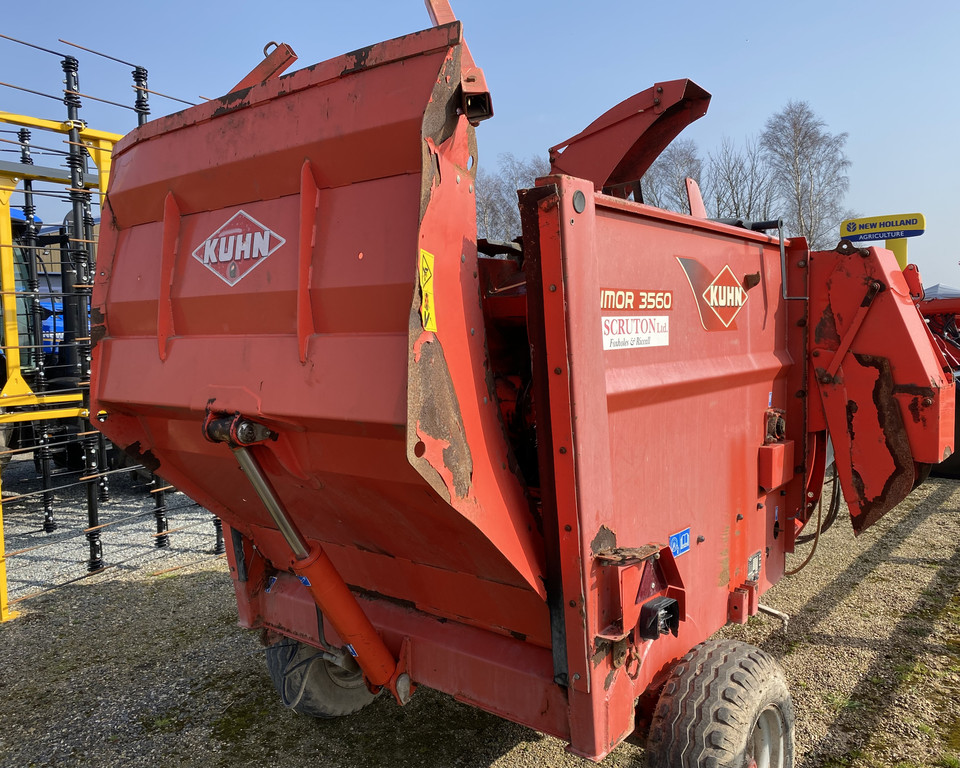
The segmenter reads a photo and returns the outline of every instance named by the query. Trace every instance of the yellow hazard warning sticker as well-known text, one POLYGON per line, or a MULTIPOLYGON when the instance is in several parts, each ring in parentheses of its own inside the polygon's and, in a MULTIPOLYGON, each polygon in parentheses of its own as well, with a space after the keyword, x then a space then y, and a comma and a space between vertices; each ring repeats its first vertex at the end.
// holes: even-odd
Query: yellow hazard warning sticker
POLYGON ((428 331, 437 332, 437 327, 435 310, 434 289, 434 256, 421 248, 419 262, 419 281, 422 299, 420 312, 424 329, 428 331))

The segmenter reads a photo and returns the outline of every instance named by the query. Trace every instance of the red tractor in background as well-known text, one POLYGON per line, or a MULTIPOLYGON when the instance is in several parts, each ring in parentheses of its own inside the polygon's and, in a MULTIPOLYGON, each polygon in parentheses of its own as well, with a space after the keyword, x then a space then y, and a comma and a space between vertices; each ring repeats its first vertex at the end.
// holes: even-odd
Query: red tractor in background
POLYGON ((92 398, 111 440, 223 519, 230 531, 229 561, 242 626, 266 630, 268 667, 286 706, 320 717, 350 714, 384 691, 402 706, 420 684, 569 742, 570 751, 597 761, 628 737, 645 738, 650 766, 792 766, 794 713, 782 674, 771 656, 744 644, 711 640, 716 629, 757 613, 760 596, 780 579, 799 535, 815 516, 826 467, 828 434, 856 533, 894 507, 953 448, 954 388, 948 363, 931 340, 892 253, 842 242, 834 251, 811 252, 802 239, 784 239, 776 221, 736 226, 708 220, 695 184, 690 186, 691 216, 667 212, 629 198, 637 180, 682 128, 705 113, 710 95, 690 80, 664 81, 622 102, 551 152, 552 173, 518 194, 524 235, 514 245, 477 242, 475 125, 493 114, 490 96, 446 2, 432 0, 435 27, 280 76, 296 57, 281 45, 228 95, 141 126, 118 143, 101 233, 93 315, 92 398))

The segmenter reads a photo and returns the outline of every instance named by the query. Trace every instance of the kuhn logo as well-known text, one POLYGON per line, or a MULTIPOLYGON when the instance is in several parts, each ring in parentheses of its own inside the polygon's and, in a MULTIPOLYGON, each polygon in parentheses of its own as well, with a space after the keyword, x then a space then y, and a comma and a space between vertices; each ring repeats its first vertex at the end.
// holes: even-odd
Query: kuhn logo
POLYGON ((193 251, 193 257, 230 286, 234 286, 268 257, 279 249, 286 240, 241 210, 236 213, 193 251))
POLYGON ((734 321, 746 302, 748 295, 728 264, 715 277, 713 272, 695 259, 684 257, 676 257, 686 276, 694 297, 702 326, 706 331, 723 331, 736 329, 734 321))
POLYGON ((703 293, 702 296, 707 305, 713 310, 725 327, 729 327, 731 323, 742 308, 746 300, 746 293, 727 264, 703 293))

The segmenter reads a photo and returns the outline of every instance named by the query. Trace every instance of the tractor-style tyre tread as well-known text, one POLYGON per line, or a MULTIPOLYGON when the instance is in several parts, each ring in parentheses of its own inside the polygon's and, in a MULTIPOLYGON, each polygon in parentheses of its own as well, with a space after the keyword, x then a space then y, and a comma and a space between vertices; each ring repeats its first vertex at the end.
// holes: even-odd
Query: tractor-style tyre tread
POLYGON ((655 707, 645 753, 647 768, 748 768, 747 745, 761 712, 772 705, 777 710, 784 735, 783 768, 793 768, 794 738, 794 711, 782 670, 772 656, 757 648, 738 641, 711 639, 692 649, 674 666, 655 707))
POLYGON ((290 639, 284 639, 266 648, 266 658, 268 671, 284 705, 300 714, 320 718, 331 718, 353 714, 372 702, 376 695, 368 689, 360 672, 350 673, 323 658, 323 652, 318 648, 290 639))

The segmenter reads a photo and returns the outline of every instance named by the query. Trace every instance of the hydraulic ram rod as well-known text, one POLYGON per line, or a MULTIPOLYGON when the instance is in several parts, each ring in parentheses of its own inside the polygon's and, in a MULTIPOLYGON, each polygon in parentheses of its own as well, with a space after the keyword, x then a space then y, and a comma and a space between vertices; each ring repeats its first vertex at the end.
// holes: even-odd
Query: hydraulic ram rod
POLYGON ((309 557, 310 553, 309 547, 300 533, 284 512, 273 489, 268 480, 261 470, 258 463, 247 448, 238 446, 232 449, 241 469, 253 486, 256 492, 287 543, 294 553, 295 561, 304 561, 309 557))
POLYGON ((208 417, 203 429, 207 439, 228 444, 239 465, 293 553, 290 568, 310 593, 323 615, 327 617, 363 671, 370 684, 388 688, 400 704, 408 703, 414 690, 408 674, 400 671, 398 663, 383 641, 333 564, 318 543, 309 544, 287 513, 269 479, 248 446, 268 440, 272 434, 261 425, 234 416, 217 419, 208 417))

